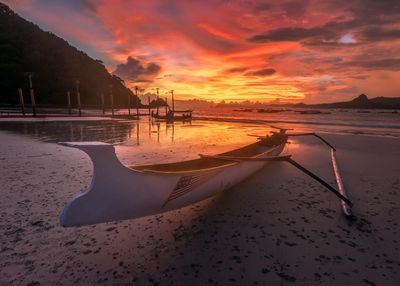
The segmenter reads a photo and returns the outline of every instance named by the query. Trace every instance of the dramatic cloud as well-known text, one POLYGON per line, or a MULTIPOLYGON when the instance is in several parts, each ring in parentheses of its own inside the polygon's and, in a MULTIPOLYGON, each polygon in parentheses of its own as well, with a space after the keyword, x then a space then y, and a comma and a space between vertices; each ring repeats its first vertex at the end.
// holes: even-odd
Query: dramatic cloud
POLYGON ((155 63, 151 63, 145 64, 134 58, 128 57, 126 63, 117 65, 116 70, 112 73, 118 76, 124 80, 127 80, 133 82, 149 82, 153 81, 156 76, 160 73, 161 67, 155 63))
POLYGON ((250 68, 246 67, 236 67, 234 68, 225 69, 223 72, 224 73, 231 74, 242 73, 248 70, 250 68))
POLYGON ((399 96, 400 84, 399 60, 400 48, 400 0, 339 0, 225 1, 205 0, 201 1, 167 0, 136 1, 132 0, 109 0, 105 1, 89 0, 5 0, 9 6, 24 17, 57 34, 95 58, 102 59, 108 69, 125 80, 126 84, 139 83, 144 88, 175 89, 177 98, 199 98, 213 100, 250 100, 270 101, 276 98, 295 101, 320 102, 349 99, 361 93, 371 96, 399 96))
POLYGON ((328 36, 328 37, 334 35, 326 29, 320 28, 309 28, 311 29, 289 27, 291 28, 283 28, 269 31, 264 34, 255 35, 248 40, 254 42, 261 43, 265 42, 284 41, 296 41, 305 39, 313 37, 328 36))
POLYGON ((362 67, 363 68, 373 70, 387 70, 400 71, 400 58, 387 58, 389 59, 369 60, 364 60, 348 62, 347 65, 362 67))
POLYGON ((371 41, 385 41, 396 40, 400 40, 400 29, 383 29, 379 27, 372 27, 364 30, 360 33, 360 35, 364 40, 371 41))
POLYGON ((269 68, 265 68, 267 69, 263 69, 247 72, 246 75, 257 76, 268 76, 273 75, 276 71, 276 70, 269 68))

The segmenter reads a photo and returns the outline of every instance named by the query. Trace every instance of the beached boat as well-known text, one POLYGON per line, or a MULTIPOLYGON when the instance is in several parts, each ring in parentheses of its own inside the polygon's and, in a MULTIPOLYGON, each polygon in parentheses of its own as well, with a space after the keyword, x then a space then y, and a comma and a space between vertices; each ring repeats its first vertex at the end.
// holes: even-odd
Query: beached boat
POLYGON ((85 192, 78 195, 70 200, 65 207, 61 216, 61 225, 66 226, 75 226, 135 218, 155 214, 182 207, 205 199, 230 188, 245 179, 264 166, 268 161, 258 161, 258 159, 267 158, 278 156, 284 148, 288 136, 276 136, 274 140, 262 140, 244 147, 215 156, 202 155, 199 159, 174 163, 142 166, 123 166, 116 156, 114 146, 100 142, 76 142, 60 143, 66 146, 78 148, 88 154, 93 163, 93 178, 91 184, 85 192), (257 161, 245 161, 241 158, 257 159, 257 161))
POLYGON ((351 210, 352 203, 347 197, 339 173, 335 155, 335 148, 324 139, 315 133, 300 133, 290 134, 286 133, 287 129, 278 128, 280 132, 274 132, 269 136, 250 135, 257 137, 258 141, 244 147, 217 155, 202 155, 197 159, 173 163, 136 166, 124 166, 118 159, 113 145, 100 142, 68 142, 59 144, 80 149, 88 154, 93 163, 93 179, 87 190, 71 199, 66 205, 61 215, 61 225, 66 226, 77 226, 142 217, 180 208, 200 201, 215 195, 234 186, 262 168, 266 163, 274 161, 286 161, 316 180, 341 199, 343 210, 347 217, 352 215, 351 210), (290 155, 279 156, 283 150, 289 136, 309 136, 315 136, 331 147, 333 163, 339 191, 292 159, 290 155))

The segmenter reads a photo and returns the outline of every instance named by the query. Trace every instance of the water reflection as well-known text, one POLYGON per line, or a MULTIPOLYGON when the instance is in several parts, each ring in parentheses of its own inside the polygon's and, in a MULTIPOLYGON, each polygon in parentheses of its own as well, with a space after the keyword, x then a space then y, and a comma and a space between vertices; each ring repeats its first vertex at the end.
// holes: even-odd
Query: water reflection
POLYGON ((126 141, 129 136, 131 129, 135 127, 135 122, 125 122, 110 120, 104 120, 100 121, 54 121, 32 122, 0 122, 0 130, 3 130, 15 133, 19 133, 24 135, 29 136, 44 142, 82 141, 101 141, 114 144, 121 144, 126 141))
POLYGON ((0 130, 3 130, 31 137, 41 141, 53 143, 69 141, 100 141, 117 145, 117 153, 121 158, 133 164, 140 163, 173 161, 196 158, 199 153, 214 154, 230 150, 254 142, 254 138, 246 136, 250 133, 268 132, 266 128, 251 124, 197 121, 196 124, 177 122, 173 124, 150 120, 146 116, 138 120, 108 120, 86 121, 48 121, 26 122, 0 122, 0 130))

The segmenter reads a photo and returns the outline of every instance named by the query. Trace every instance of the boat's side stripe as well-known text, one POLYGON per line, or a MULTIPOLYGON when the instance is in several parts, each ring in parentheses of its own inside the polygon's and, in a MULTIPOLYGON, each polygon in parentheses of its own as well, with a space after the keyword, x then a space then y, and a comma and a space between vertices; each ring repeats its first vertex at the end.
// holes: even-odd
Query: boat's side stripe
POLYGON ((170 201, 182 196, 188 193, 198 186, 205 182, 221 171, 219 170, 212 170, 214 171, 202 172, 197 174, 187 175, 182 176, 179 180, 176 186, 169 196, 165 203, 164 202, 164 206, 170 201))

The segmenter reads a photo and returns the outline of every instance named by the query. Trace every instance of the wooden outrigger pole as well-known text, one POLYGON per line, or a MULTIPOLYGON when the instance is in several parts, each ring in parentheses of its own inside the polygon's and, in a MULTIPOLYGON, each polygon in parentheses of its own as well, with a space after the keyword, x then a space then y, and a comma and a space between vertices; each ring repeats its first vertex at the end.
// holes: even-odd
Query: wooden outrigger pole
MULTIPOLYGON (((341 195, 338 197, 342 197, 347 198, 347 196, 346 192, 344 188, 343 182, 340 175, 337 161, 336 156, 336 148, 334 147, 322 137, 315 133, 298 133, 296 134, 286 134, 289 136, 314 136, 321 140, 323 142, 330 147, 331 154, 331 158, 333 170, 338 188, 338 193, 341 195)), ((347 217, 351 217, 352 215, 352 204, 347 200, 343 200, 342 198, 341 203, 341 207, 343 212, 347 217)))
MULTIPOLYGON (((270 127, 281 130, 278 132, 273 131, 272 134, 277 134, 289 137, 292 136, 315 136, 328 146, 330 147, 331 152, 331 156, 334 174, 337 182, 338 190, 334 188, 322 179, 292 159, 288 156, 282 156, 275 158, 263 158, 259 160, 274 161, 285 161, 289 163, 308 175, 317 181, 340 198, 341 202, 341 207, 344 214, 348 217, 352 217, 352 203, 347 197, 344 187, 343 182, 340 175, 336 158, 335 153, 337 149, 322 137, 315 133, 286 133, 286 131, 294 129, 287 129, 274 126, 270 126, 270 127)), ((250 134, 249 136, 259 137, 259 140, 263 140, 267 137, 265 136, 254 135, 250 134)), ((241 160, 241 158, 226 158, 229 159, 241 160)), ((243 158, 243 160, 249 160, 244 158, 243 158)), ((223 159, 222 157, 217 159, 223 159)), ((250 159, 253 160, 253 158, 250 159)))
MULTIPOLYGON (((331 149, 331 158, 334 172, 338 188, 338 190, 344 197, 348 197, 347 196, 343 183, 343 182, 340 175, 339 168, 337 162, 336 155, 334 149, 331 149)), ((346 216, 350 217, 352 216, 352 212, 351 205, 348 204, 342 201, 341 202, 341 206, 343 211, 346 216)))
POLYGON ((317 181, 324 186, 342 200, 342 201, 352 207, 352 202, 338 191, 322 179, 313 173, 291 158, 291 155, 281 156, 270 157, 258 158, 240 157, 228 156, 211 156, 207 155, 199 154, 200 157, 205 158, 211 158, 223 160, 233 161, 235 162, 250 161, 254 162, 259 161, 265 162, 270 161, 284 161, 289 163, 308 175, 317 181))

